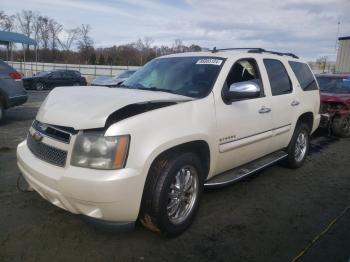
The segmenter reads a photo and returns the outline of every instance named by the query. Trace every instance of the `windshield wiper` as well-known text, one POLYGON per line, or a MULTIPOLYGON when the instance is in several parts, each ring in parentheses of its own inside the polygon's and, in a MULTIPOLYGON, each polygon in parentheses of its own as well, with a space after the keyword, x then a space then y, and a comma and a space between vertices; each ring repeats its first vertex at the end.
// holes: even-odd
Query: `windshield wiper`
POLYGON ((162 88, 152 87, 139 87, 136 89, 144 90, 164 92, 173 93, 175 93, 171 90, 162 88))
POLYGON ((133 88, 129 86, 124 84, 120 84, 115 87, 122 88, 130 88, 128 89, 133 88))

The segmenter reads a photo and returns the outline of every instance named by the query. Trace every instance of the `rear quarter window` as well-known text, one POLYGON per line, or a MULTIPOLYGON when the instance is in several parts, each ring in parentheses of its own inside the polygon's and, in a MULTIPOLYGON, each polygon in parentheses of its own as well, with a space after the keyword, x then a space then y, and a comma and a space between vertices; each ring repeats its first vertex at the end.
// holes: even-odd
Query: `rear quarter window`
POLYGON ((301 87, 304 91, 317 90, 318 90, 317 84, 315 79, 311 71, 308 66, 304 63, 299 62, 289 61, 289 64, 291 67, 301 87))
POLYGON ((72 71, 70 72, 73 77, 81 77, 81 73, 78 71, 72 71))

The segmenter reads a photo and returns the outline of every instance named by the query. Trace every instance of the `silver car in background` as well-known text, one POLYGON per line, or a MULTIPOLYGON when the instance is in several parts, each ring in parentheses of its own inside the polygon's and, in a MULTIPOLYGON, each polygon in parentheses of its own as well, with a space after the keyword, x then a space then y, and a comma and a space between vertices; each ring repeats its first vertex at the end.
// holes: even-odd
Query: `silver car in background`
POLYGON ((122 74, 121 74, 117 76, 113 77, 104 76, 100 76, 96 78, 92 81, 91 85, 96 86, 100 86, 115 87, 119 85, 129 78, 130 76, 134 74, 137 70, 130 70, 132 69, 124 71, 122 74))
POLYGON ((0 121, 3 119, 5 110, 12 107, 20 105, 26 102, 28 98, 27 93, 23 87, 22 78, 21 74, 19 73, 13 68, 6 63, 0 59, 0 121))

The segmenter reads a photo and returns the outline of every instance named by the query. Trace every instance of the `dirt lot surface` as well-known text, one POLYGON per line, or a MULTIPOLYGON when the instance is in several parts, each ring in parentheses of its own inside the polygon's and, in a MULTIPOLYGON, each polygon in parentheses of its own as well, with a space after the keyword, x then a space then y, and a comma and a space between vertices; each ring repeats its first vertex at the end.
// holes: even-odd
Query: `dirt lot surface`
POLYGON ((43 199, 36 192, 24 193, 17 190, 16 182, 19 171, 16 165, 16 145, 25 138, 27 130, 47 92, 40 93, 32 92, 28 104, 8 111, 7 118, 0 126, 0 261, 184 261, 291 261, 306 249, 298 261, 350 261, 350 140, 329 138, 321 134, 316 135, 312 142, 312 150, 304 166, 297 170, 290 170, 277 165, 269 168, 255 176, 224 189, 205 191, 197 218, 191 228, 176 239, 165 239, 138 226, 133 232, 123 233, 104 232, 87 225, 77 216, 59 209, 43 199))

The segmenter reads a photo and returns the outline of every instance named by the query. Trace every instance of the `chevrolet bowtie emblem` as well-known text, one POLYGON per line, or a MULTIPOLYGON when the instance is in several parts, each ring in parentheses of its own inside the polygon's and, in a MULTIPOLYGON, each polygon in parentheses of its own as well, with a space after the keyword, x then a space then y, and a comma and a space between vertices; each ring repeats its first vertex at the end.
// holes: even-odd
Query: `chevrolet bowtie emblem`
POLYGON ((32 135, 32 136, 34 140, 39 142, 40 141, 44 138, 43 137, 39 132, 34 132, 32 135))
POLYGON ((46 124, 42 123, 38 123, 37 126, 40 130, 41 131, 45 132, 48 127, 46 124))

